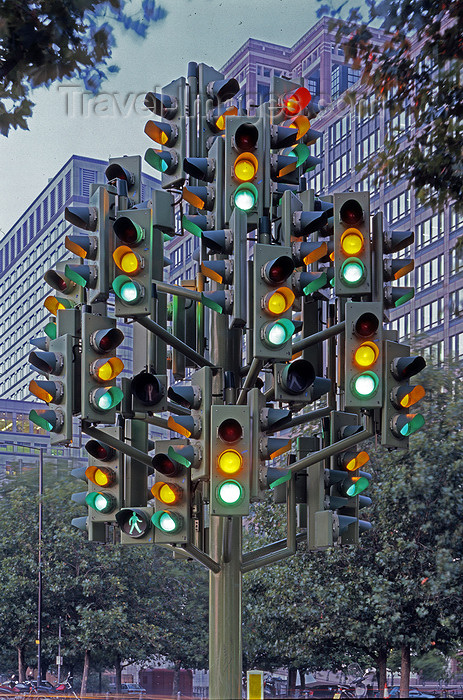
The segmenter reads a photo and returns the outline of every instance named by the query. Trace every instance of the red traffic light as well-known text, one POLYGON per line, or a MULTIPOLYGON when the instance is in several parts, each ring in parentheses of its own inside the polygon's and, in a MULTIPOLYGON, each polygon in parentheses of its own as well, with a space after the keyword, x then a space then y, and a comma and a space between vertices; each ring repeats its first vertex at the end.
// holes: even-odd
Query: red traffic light
POLYGON ((155 470, 168 477, 173 477, 178 475, 182 470, 181 464, 170 459, 167 454, 163 453, 157 453, 152 459, 152 463, 155 470))
POLYGON ((374 314, 370 312, 366 312, 360 316, 357 320, 355 324, 354 330, 356 334, 361 337, 367 338, 372 336, 376 334, 378 330, 379 326, 379 318, 374 314))
POLYGON ((231 444, 236 442, 241 439, 243 434, 243 430, 241 424, 235 419, 230 418, 223 421, 218 428, 218 435, 220 439, 227 443, 231 444))
POLYGON ((306 108, 311 99, 311 94, 308 89, 304 87, 300 87, 293 93, 283 98, 283 110, 286 116, 291 117, 295 117, 306 108))
POLYGON ((359 224, 364 221, 364 212, 362 207, 358 200, 354 199, 349 199, 341 206, 340 211, 340 215, 341 221, 345 224, 350 226, 359 224))

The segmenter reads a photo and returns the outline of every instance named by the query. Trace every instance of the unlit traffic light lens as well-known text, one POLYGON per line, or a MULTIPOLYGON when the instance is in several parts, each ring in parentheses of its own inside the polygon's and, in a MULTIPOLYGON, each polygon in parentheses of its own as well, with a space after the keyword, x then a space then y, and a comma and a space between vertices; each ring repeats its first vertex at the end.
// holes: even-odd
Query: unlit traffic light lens
POLYGON ((137 246, 145 237, 144 229, 128 217, 123 216, 116 219, 113 226, 114 232, 119 239, 128 246, 137 246))
POLYGON ((241 424, 235 419, 230 418, 226 420, 221 423, 218 429, 218 436, 225 442, 231 444, 236 442, 241 439, 243 434, 243 430, 241 424))
POLYGON ((364 221, 364 212, 362 207, 358 200, 354 199, 349 199, 341 206, 340 211, 340 217, 341 221, 347 225, 354 226, 364 221))

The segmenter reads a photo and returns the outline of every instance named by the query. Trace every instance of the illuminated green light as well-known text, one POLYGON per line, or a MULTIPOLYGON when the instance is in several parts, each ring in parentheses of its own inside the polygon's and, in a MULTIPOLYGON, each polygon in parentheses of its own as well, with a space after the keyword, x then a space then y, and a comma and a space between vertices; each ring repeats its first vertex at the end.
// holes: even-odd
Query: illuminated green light
POLYGON ((29 414, 29 419, 36 425, 49 432, 53 430, 54 425, 51 421, 51 416, 52 412, 49 410, 50 418, 44 413, 39 413, 35 410, 31 410, 29 414))
POLYGON ((394 300, 394 306, 397 307, 406 303, 411 300, 414 296, 414 290, 412 287, 411 289, 406 291, 408 292, 404 294, 398 298, 394 300))
POLYGON ((353 477, 352 479, 353 483, 346 489, 346 495, 352 497, 356 496, 368 488, 369 484, 369 478, 363 477, 353 477))
POLYGON ((242 487, 237 481, 231 480, 227 480, 220 484, 217 489, 217 499, 224 505, 232 506, 237 505, 242 501, 244 494, 242 487))
POLYGON ((197 237, 201 237, 203 232, 201 228, 195 223, 189 220, 189 219, 186 215, 182 215, 182 227, 186 230, 197 237))
POLYGON ((289 319, 283 318, 268 323, 264 325, 261 332, 262 340, 268 347, 273 348, 281 347, 283 345, 289 340, 295 331, 295 326, 289 319))
POLYGON ((125 275, 120 275, 115 278, 112 284, 113 289, 117 297, 127 304, 133 305, 139 302, 144 296, 144 288, 135 280, 125 275))
POLYGON ((367 399, 373 397, 377 390, 379 385, 379 378, 374 372, 368 371, 370 372, 365 372, 354 377, 352 384, 352 390, 357 397, 367 399))
POLYGON ((106 388, 98 388, 91 393, 90 402, 97 411, 105 412, 110 410, 120 403, 123 397, 123 391, 118 387, 110 387, 106 388))
POLYGON ((341 279, 346 285, 354 287, 359 285, 366 279, 366 268, 361 260, 353 257, 346 260, 341 267, 340 273, 341 279))
POLYGON ((313 280, 303 288, 304 295, 308 295, 313 293, 324 287, 327 283, 327 276, 326 272, 322 272, 319 277, 313 280))
POLYGON ((161 510, 163 511, 157 511, 151 518, 152 522, 158 529, 167 534, 173 534, 179 531, 183 525, 183 517, 179 514, 172 512, 161 510))
POLYGON ((50 322, 44 327, 44 331, 47 336, 50 340, 52 340, 56 339, 57 335, 57 328, 56 323, 50 322))
POLYGON ((248 211, 252 209, 255 205, 257 201, 258 197, 258 192, 255 186, 251 183, 247 183, 239 186, 235 191, 233 196, 234 204, 237 208, 243 211, 248 211))
POLYGON ((407 421, 400 429, 400 433, 405 437, 409 436, 424 426, 425 420, 422 414, 414 414, 410 420, 410 416, 403 416, 407 421))
POLYGON ((92 492, 87 494, 85 501, 86 501, 86 504, 98 512, 103 513, 108 513, 112 511, 116 507, 117 503, 115 497, 111 494, 106 494, 98 492, 92 492))

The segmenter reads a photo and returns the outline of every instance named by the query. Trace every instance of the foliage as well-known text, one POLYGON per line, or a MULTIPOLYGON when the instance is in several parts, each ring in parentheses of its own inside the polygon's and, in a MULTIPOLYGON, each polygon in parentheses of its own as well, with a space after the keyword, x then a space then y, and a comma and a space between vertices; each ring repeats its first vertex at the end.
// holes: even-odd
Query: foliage
MULTIPOLYGON (((185 666, 207 666, 207 587, 205 574, 189 564, 175 562, 158 548, 88 543, 85 535, 70 526, 71 517, 82 514, 70 502, 70 486, 65 480, 45 466, 46 477, 43 504, 43 627, 42 652, 44 669, 56 656, 58 624, 60 619, 62 628, 62 651, 66 668, 71 669, 82 664, 84 651, 88 651, 94 667, 102 670, 122 661, 148 663, 153 656, 161 654, 173 662, 179 661, 185 666)), ((28 653, 27 661, 33 666, 37 623, 37 499, 30 476, 23 480, 19 478, 4 485, 0 499, 0 580, 2 587, 0 606, 0 631, 4 649, 15 649, 21 644, 28 653)))
MULTIPOLYGON (((463 20, 463 0, 392 0, 368 0, 369 16, 365 22, 358 7, 351 9, 347 21, 336 20, 337 40, 343 46, 346 60, 353 68, 361 71, 360 89, 349 93, 346 98, 349 103, 360 102, 360 114, 362 110, 361 98, 373 95, 374 99, 368 106, 371 116, 386 109, 386 139, 380 151, 359 166, 376 176, 376 184, 394 184, 405 179, 415 188, 419 202, 435 208, 455 200, 455 209, 462 211, 463 170, 461 164, 463 134, 461 125, 463 89, 461 82, 462 57, 461 28, 463 20), (378 40, 372 25, 385 33, 385 41, 378 40)), ((339 16, 346 3, 337 10, 324 5, 319 9, 318 14, 326 14, 330 9, 333 16, 339 16)))
POLYGON ((115 45, 113 23, 117 22, 141 38, 145 37, 150 23, 163 19, 167 12, 161 7, 156 7, 155 0, 143 0, 141 10, 134 15, 127 14, 126 9, 131 0, 109 0, 101 2, 93 0, 83 0, 68 2, 61 0, 42 0, 38 3, 33 1, 4 0, 0 7, 0 133, 7 136, 10 128, 28 129, 27 120, 31 115, 34 104, 30 98, 31 89, 41 86, 49 86, 52 82, 75 77, 82 80, 86 89, 96 94, 108 74, 119 70, 116 64, 108 63, 115 45))
MULTIPOLYGON (((300 551, 295 557, 274 567, 253 572, 244 577, 244 620, 263 620, 263 631, 253 622, 245 637, 244 645, 251 664, 263 659, 267 667, 275 667, 276 650, 281 650, 281 657, 289 665, 310 670, 330 667, 339 669, 351 661, 377 666, 392 648, 399 649, 407 644, 417 654, 436 649, 447 654, 462 639, 462 601, 459 591, 463 563, 463 486, 461 480, 463 461, 460 432, 463 401, 460 370, 433 370, 422 378, 428 392, 424 404, 426 427, 410 440, 410 452, 377 450, 371 445, 373 479, 369 492, 373 502, 367 516, 374 528, 363 536, 359 547, 347 547, 319 552, 300 551)), ((256 523, 250 535, 250 548, 262 543, 264 532, 275 532, 270 520, 284 522, 283 514, 270 516, 264 505, 256 514, 256 523)))
POLYGON ((420 674, 420 680, 428 681, 429 680, 438 680, 445 679, 447 672, 447 663, 445 657, 440 653, 436 651, 432 651, 420 656, 412 658, 412 669, 420 674))

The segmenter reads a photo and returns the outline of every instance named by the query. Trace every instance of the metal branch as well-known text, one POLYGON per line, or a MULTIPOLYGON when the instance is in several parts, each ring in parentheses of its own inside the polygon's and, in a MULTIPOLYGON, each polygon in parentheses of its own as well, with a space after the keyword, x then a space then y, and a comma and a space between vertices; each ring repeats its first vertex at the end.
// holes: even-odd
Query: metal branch
POLYGON ((304 349, 323 341, 333 336, 341 333, 345 331, 345 321, 341 322, 312 335, 302 339, 292 345, 292 354, 293 356, 304 349))
POLYGON ((164 328, 154 321, 146 317, 137 317, 135 320, 150 332, 156 335, 168 345, 176 349, 201 367, 206 366, 215 367, 215 365, 170 333, 164 328))

